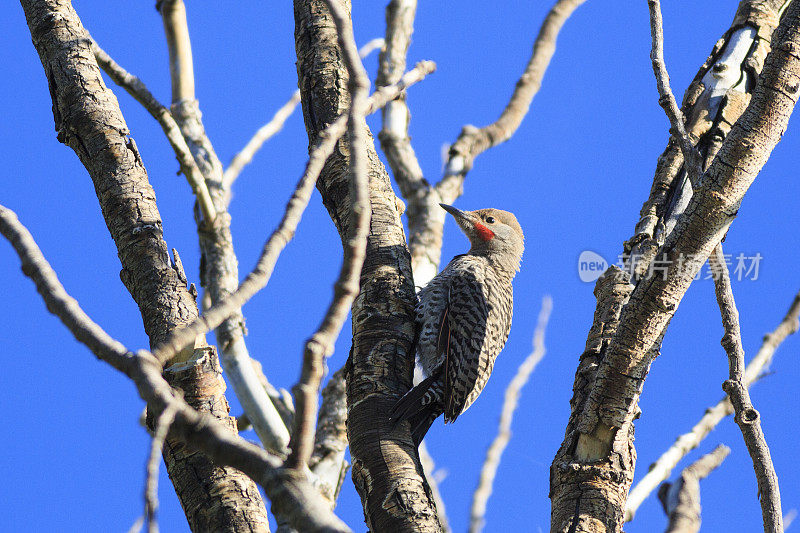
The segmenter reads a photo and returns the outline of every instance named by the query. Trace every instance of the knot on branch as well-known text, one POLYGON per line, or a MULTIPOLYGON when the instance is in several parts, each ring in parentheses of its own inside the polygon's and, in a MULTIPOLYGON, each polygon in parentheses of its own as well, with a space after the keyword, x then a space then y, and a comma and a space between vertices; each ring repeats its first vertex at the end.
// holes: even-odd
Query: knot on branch
POLYGON ((756 409, 751 407, 743 410, 739 416, 737 416, 738 420, 736 421, 738 422, 750 425, 757 423, 759 419, 760 415, 756 409))

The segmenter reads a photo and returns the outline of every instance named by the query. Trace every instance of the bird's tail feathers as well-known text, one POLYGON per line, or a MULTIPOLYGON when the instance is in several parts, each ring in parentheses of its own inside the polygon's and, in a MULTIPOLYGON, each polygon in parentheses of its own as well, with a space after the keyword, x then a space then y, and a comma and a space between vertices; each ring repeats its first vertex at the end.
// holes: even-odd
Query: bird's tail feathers
POLYGON ((410 420, 411 429, 415 444, 419 444, 433 422, 442 412, 442 385, 439 372, 432 376, 428 377, 415 387, 410 390, 395 404, 390 415, 390 419, 395 426, 405 420, 410 420))

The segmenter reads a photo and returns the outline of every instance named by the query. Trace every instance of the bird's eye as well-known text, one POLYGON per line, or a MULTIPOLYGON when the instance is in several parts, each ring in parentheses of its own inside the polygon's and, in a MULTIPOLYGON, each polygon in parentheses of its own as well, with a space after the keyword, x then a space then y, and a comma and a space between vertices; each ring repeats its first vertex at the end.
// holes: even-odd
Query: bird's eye
POLYGON ((485 219, 485 220, 488 224, 492 224, 495 223, 495 218, 491 216, 487 216, 485 219))

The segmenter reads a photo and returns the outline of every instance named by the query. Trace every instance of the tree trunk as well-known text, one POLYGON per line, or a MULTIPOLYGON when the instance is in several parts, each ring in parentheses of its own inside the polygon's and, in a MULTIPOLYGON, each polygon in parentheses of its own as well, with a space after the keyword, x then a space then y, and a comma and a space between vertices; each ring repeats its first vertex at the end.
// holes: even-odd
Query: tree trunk
MULTIPOLYGON (((387 418, 392 405, 411 386, 414 361, 413 343, 414 331, 413 311, 415 300, 409 254, 400 217, 401 212, 387 173, 377 156, 373 143, 369 141, 368 152, 371 209, 373 213, 365 261, 361 276, 361 291, 352 308, 353 345, 348 363, 347 382, 348 415, 347 426, 352 460, 352 477, 362 500, 367 526, 373 531, 440 531, 435 508, 415 447, 405 425, 394 429, 387 418)), ((347 87, 348 75, 338 47, 334 24, 322 0, 295 0, 295 34, 299 83, 306 128, 312 146, 319 132, 347 109, 349 102, 347 87)), ((317 182, 323 201, 343 239, 347 236, 350 206, 347 172, 349 150, 346 140, 341 140, 317 182)))
MULTIPOLYGON (((114 95, 105 85, 91 49, 91 39, 68 0, 21 0, 27 21, 46 74, 53 102, 53 112, 58 139, 74 150, 92 178, 104 218, 117 247, 122 266, 121 278, 139 307, 151 346, 157 345, 173 330, 189 323, 198 316, 196 303, 185 282, 171 263, 167 245, 163 238, 162 222, 145 169, 114 95)), ((241 531, 246 524, 253 531, 266 531, 266 512, 254 482, 235 469, 214 467, 207 457, 199 453, 178 455, 167 452, 165 458, 177 493, 180 497, 193 531, 241 531), (196 506, 190 502, 201 494, 204 508, 215 512, 192 513, 196 506)), ((212 366, 202 365, 192 370, 191 377, 174 383, 185 387, 185 393, 201 402, 205 383, 222 379, 212 366)), ((227 416, 227 405, 220 389, 210 395, 219 404, 211 411, 235 433, 235 427, 227 416)), ((182 354, 183 359, 192 356, 193 346, 188 346, 182 354)))

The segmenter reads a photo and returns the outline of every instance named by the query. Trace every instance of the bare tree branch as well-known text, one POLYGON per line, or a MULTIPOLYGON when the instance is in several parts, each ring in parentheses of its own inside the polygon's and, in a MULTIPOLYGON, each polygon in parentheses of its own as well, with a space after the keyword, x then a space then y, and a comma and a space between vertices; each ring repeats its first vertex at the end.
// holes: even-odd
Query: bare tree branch
MULTIPOLYGON (((213 329, 234 312, 267 284, 280 253, 294 234, 303 212, 307 205, 318 177, 327 159, 333 151, 339 138, 345 133, 347 122, 347 115, 342 115, 320 134, 319 140, 311 153, 308 163, 295 192, 290 199, 283 217, 277 228, 266 242, 255 268, 242 282, 237 290, 224 300, 215 304, 202 316, 181 331, 177 331, 153 350, 153 354, 161 361, 168 360, 201 333, 213 329)), ((401 93, 409 86, 420 81, 426 76, 435 70, 435 63, 428 61, 423 61, 405 75, 398 84, 377 90, 370 98, 367 114, 374 112, 401 93)))
POLYGON ((418 450, 421 464, 425 473, 425 476, 431 491, 431 496, 435 503, 438 522, 443 532, 448 533, 452 532, 448 521, 445 503, 440 491, 438 485, 441 480, 437 478, 435 467, 435 462, 426 445, 424 439, 419 445, 418 450))
MULTIPOLYGON (((686 118, 686 130, 692 140, 697 139, 696 145, 701 154, 700 163, 704 169, 709 166, 735 122, 747 106, 766 56, 770 50, 770 38, 779 21, 780 14, 789 4, 789 0, 741 0, 730 27, 715 45, 711 53, 684 94, 682 113, 686 118)), ((635 281, 645 274, 659 247, 674 228, 693 194, 699 175, 689 176, 677 138, 672 135, 664 152, 659 158, 649 198, 642 207, 640 220, 636 225, 636 234, 625 243, 626 269, 635 281)))
POLYGON ((784 531, 788 530, 795 520, 798 514, 797 509, 790 509, 783 518, 784 526, 784 531))
MULTIPOLYGON (((172 84, 172 100, 171 111, 209 189, 217 217, 212 221, 196 221, 201 251, 201 284, 210 296, 213 303, 225 298, 239 286, 238 263, 234 249, 227 207, 231 192, 223 187, 222 166, 202 123, 199 104, 195 98, 193 60, 185 7, 182 0, 163 0, 157 6, 161 12, 170 58, 170 72, 172 84)), ((289 431, 271 400, 263 388, 251 362, 250 354, 245 339, 245 317, 239 309, 215 328, 223 364, 237 397, 264 446, 281 454, 286 452, 289 439, 289 431)))
POLYGON ((653 69, 656 79, 659 96, 659 103, 667 116, 671 126, 670 133, 676 138, 688 167, 690 178, 693 183, 697 182, 702 172, 699 154, 692 142, 686 130, 684 123, 684 117, 677 103, 669 84, 669 77, 665 63, 663 47, 664 43, 663 23, 660 5, 660 0, 648 0, 652 43, 650 55, 653 69))
MULTIPOLYGON (((413 307, 415 299, 409 257, 401 220, 402 204, 395 196, 389 177, 376 153, 372 141, 366 143, 369 162, 370 198, 373 214, 359 293, 352 308, 353 344, 346 368, 347 384, 347 427, 352 463, 352 478, 362 502, 367 526, 374 531, 440 531, 436 511, 408 428, 394 428, 388 417, 390 408, 410 386, 413 366, 413 307)), ((323 0, 294 0, 298 85, 301 91, 305 126, 311 146, 317 143, 319 135, 349 106, 348 76, 334 23, 323 0)), ((343 138, 320 176, 317 188, 343 242, 348 236, 351 205, 346 169, 352 149, 343 138)), ((349 10, 349 0, 337 0, 349 10)))
POLYGON ((679 479, 673 483, 664 483, 659 490, 659 497, 670 522, 665 533, 695 533, 700 530, 701 517, 699 481, 706 477, 723 462, 730 452, 729 448, 723 445, 719 445, 711 452, 702 457, 683 470, 679 479))
MULTIPOLYGON (((650 276, 633 286, 628 275, 613 267, 599 280, 596 289, 598 304, 591 332, 575 378, 572 412, 564 440, 551 469, 552 529, 557 532, 596 524, 616 524, 620 529, 624 516, 623 504, 632 479, 635 456, 633 445, 633 421, 638 413, 638 400, 651 362, 658 354, 665 329, 694 276, 733 220, 746 190, 755 178, 783 132, 796 100, 794 93, 784 91, 785 81, 800 74, 800 62, 792 52, 798 33, 797 5, 791 2, 773 41, 774 47, 767 57, 749 104, 730 130, 679 219, 660 247, 656 239, 651 256, 670 265, 665 277, 650 276), (615 502, 602 508, 592 505, 595 501, 615 502)), ((771 6, 759 1, 754 8, 749 1, 742 3, 765 29, 771 6)))
POLYGON ((276 111, 271 120, 258 129, 242 150, 235 155, 226 169, 223 174, 222 186, 229 190, 246 165, 250 163, 254 156, 269 139, 282 130, 286 121, 294 112, 300 102, 300 93, 297 89, 285 104, 276 111))
MULTIPOLYGON (((625 512, 625 521, 631 521, 640 505, 659 484, 670 476, 672 471, 681 459, 698 446, 724 418, 734 413, 733 407, 726 395, 715 405, 707 409, 702 417, 689 432, 678 437, 673 445, 650 466, 647 473, 630 491, 627 500, 625 512)), ((764 337, 762 346, 747 366, 744 373, 744 383, 749 388, 769 366, 777 348, 790 335, 797 332, 800 327, 798 320, 800 313, 800 292, 795 297, 788 311, 777 328, 764 337)))
POLYGON ((735 410, 735 421, 740 428, 746 445, 752 459, 757 480, 765 532, 776 533, 783 531, 781 503, 778 479, 760 423, 760 415, 753 405, 744 378, 744 354, 739 323, 739 315, 732 292, 729 273, 724 257, 721 244, 717 244, 709 258, 709 262, 714 272, 715 291, 721 314, 725 333, 722 339, 722 344, 728 356, 730 378, 724 382, 723 387, 735 410))
MULTIPOLYGON (((382 112, 382 128, 378 136, 384 153, 403 196, 408 199, 413 198, 429 186, 423 177, 422 171, 411 144, 408 132, 410 114, 404 95, 400 97, 387 105, 382 112)), ((385 49, 380 53, 378 74, 375 86, 380 87, 395 83, 405 70, 407 52, 410 44, 417 4, 417 0, 391 0, 386 7, 386 26, 385 49)))
POLYGON ((485 525, 485 516, 487 504, 493 489, 493 484, 502 455, 511 437, 511 425, 515 411, 517 407, 521 390, 528 381, 533 371, 544 356, 546 351, 544 341, 547 325, 552 308, 552 300, 550 296, 545 296, 542 301, 542 305, 533 337, 533 350, 521 363, 514 377, 506 389, 497 434, 487 451, 485 460, 482 467, 479 479, 479 483, 473 494, 470 516, 470 533, 480 533, 485 525))
POLYGON ((350 233, 344 241, 344 258, 340 275, 335 287, 335 296, 319 329, 306 344, 300 380, 294 389, 296 406, 295 423, 292 441, 292 451, 287 462, 288 466, 301 470, 306 467, 313 451, 318 396, 325 365, 324 358, 332 353, 335 340, 341 329, 359 289, 359 280, 366 253, 366 245, 371 215, 367 169, 366 136, 364 119, 369 103, 368 99, 370 83, 362 63, 354 40, 352 24, 349 15, 336 0, 326 0, 337 30, 339 47, 342 51, 349 76, 348 85, 350 104, 347 120, 348 135, 351 152, 349 163, 351 210, 350 233))
POLYGON ((213 221, 216 217, 216 212, 209 192, 202 174, 197 166, 189 148, 169 110, 158 101, 139 78, 129 73, 114 61, 96 42, 92 40, 92 51, 98 64, 110 77, 115 83, 123 88, 133 97, 144 106, 147 111, 158 121, 176 155, 182 172, 186 177, 196 197, 204 218, 209 221, 213 221))
MULTIPOLYGON (((524 72, 518 81, 510 100, 497 121, 480 129, 470 126, 465 126, 455 143, 451 146, 444 176, 435 186, 428 183, 424 178, 405 134, 400 133, 404 128, 407 133, 408 115, 401 106, 385 121, 384 131, 391 128, 391 133, 382 134, 388 141, 381 141, 402 193, 408 205, 409 243, 416 287, 423 287, 437 274, 440 260, 445 212, 439 207, 439 203, 452 204, 462 193, 464 178, 478 155, 489 148, 508 140, 518 128, 540 86, 546 69, 554 53, 557 36, 566 20, 585 0, 557 0, 544 20, 534 43, 532 54, 524 72)), ((391 39, 397 39, 397 51, 401 50, 411 32, 407 20, 411 13, 400 9, 393 23, 397 28, 391 39)), ((398 58, 400 54, 396 53, 391 57, 398 58)))
POLYGON ((195 86, 192 51, 186 18, 186 10, 183 0, 157 0, 156 9, 161 13, 162 17, 169 55, 171 87, 173 102, 195 99, 195 86))
POLYGON ((174 419, 168 434, 207 454, 218 464, 232 466, 258 481, 272 501, 274 510, 289 518, 296 527, 304 531, 345 532, 350 531, 330 510, 306 479, 282 468, 281 461, 263 450, 238 438, 211 416, 199 414, 177 395, 161 375, 162 366, 149 352, 142 350, 135 354, 110 336, 87 316, 74 299, 68 295, 28 231, 18 220, 15 213, 0 205, 0 233, 9 241, 21 260, 23 273, 33 280, 49 311, 57 316, 77 339, 84 344, 99 358, 126 375, 134 382, 140 395, 148 404, 155 418, 168 409, 174 411, 174 419))
POLYGON ((472 167, 474 159, 484 151, 507 140, 515 133, 528 111, 532 101, 539 89, 546 70, 554 54, 558 35, 565 22, 585 0, 557 0, 545 18, 534 43, 532 54, 524 72, 517 83, 511 98, 498 119, 492 124, 479 128, 469 125, 464 127, 457 140, 450 148, 444 179, 436 187, 445 199, 455 198, 460 195, 464 178, 472 167))
MULTIPOLYGON (((222 187, 229 191, 245 166, 251 162, 255 154, 265 143, 282 129, 286 121, 293 113, 300 102, 300 91, 296 90, 289 99, 274 115, 270 121, 258 129, 242 150, 235 155, 223 174, 222 187)), ((359 49, 359 54, 362 59, 367 57, 370 53, 383 46, 384 42, 383 38, 374 38, 359 49)))
POLYGON ((149 533, 158 533, 159 528, 156 519, 156 515, 158 508, 158 472, 163 446, 170 427, 174 419, 176 406, 171 404, 160 414, 155 425, 151 446, 146 468, 145 497, 145 517, 149 533))
POLYGON ((341 488, 349 464, 345 461, 345 452, 347 448, 346 417, 347 419, 346 386, 343 368, 334 373, 322 391, 322 399, 317 423, 313 453, 309 465, 317 480, 321 485, 320 490, 324 497, 330 501, 333 508, 341 488))
MULTIPOLYGON (((54 121, 61 140, 74 150, 92 178, 105 221, 117 248, 122 267, 121 279, 138 305, 151 346, 157 345, 173 330, 197 318, 196 302, 177 266, 170 261, 169 250, 164 239, 161 219, 142 159, 132 139, 113 93, 106 87, 91 49, 91 40, 70 3, 57 0, 22 0, 22 4, 34 44, 43 65, 52 96, 54 121)), ((269 521, 255 483, 234 469, 214 465, 205 453, 194 454, 171 457, 166 466, 193 529, 226 531, 251 527, 257 530, 269 521), (201 498, 205 507, 215 509, 213 513, 194 513, 201 498)), ((200 384, 212 380, 220 386, 214 398, 197 397, 198 400, 213 400, 217 409, 208 411, 220 420, 229 425, 223 382, 217 374, 204 374, 206 368, 199 369, 181 384, 193 392, 202 392, 200 384)), ((200 347, 206 343, 202 336, 185 343, 176 360, 187 360, 194 354, 195 340, 200 347)), ((225 429, 235 436, 235 427, 229 426, 225 429)))

